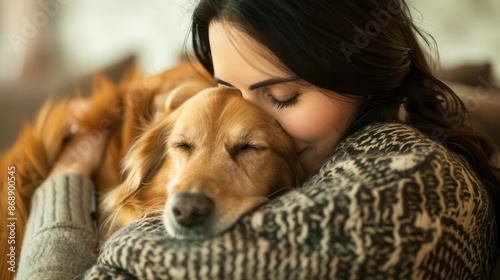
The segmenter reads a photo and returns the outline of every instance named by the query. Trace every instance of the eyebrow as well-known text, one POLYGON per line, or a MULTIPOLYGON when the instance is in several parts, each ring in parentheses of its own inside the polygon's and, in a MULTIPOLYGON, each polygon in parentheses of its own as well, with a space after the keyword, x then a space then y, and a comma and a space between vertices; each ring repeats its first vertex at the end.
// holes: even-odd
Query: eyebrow
MULTIPOLYGON (((249 86, 249 90, 254 90, 259 88, 266 87, 278 84, 286 83, 296 81, 300 79, 295 77, 296 78, 273 78, 259 82, 253 84, 249 86)), ((235 87, 229 83, 222 80, 216 77, 214 78, 216 83, 231 87, 235 87)))

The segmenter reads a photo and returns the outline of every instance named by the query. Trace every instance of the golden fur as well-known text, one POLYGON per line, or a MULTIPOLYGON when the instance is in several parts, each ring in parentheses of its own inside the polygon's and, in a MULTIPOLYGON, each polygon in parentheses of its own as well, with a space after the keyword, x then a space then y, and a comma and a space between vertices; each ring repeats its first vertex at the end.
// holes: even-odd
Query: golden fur
POLYGON ((269 196, 283 188, 296 186, 301 180, 301 174, 293 144, 283 131, 277 122, 254 105, 242 99, 239 93, 233 90, 212 88, 198 94, 190 99, 170 115, 154 123, 133 145, 124 162, 125 179, 123 183, 106 194, 100 208, 108 218, 105 226, 113 231, 142 216, 163 213, 167 231, 172 235, 178 237, 204 237, 219 233, 231 225, 244 213, 267 200, 269 196), (173 212, 176 196, 186 194, 203 194, 213 200, 214 210, 207 218, 203 226, 191 227, 184 227, 176 223, 173 212))
MULTIPOLYGON (((243 100, 237 91, 215 88, 211 77, 197 64, 184 64, 158 75, 145 77, 132 70, 127 73, 119 85, 115 85, 102 76, 96 77, 91 98, 76 97, 56 102, 47 102, 40 112, 34 125, 26 124, 15 143, 1 158, 0 197, 6 199, 9 189, 8 166, 15 166, 15 186, 16 208, 15 249, 16 263, 20 260, 20 252, 29 210, 29 201, 36 187, 43 182, 64 145, 64 141, 68 134, 68 118, 93 135, 101 133, 110 134, 101 166, 93 178, 98 192, 98 220, 103 240, 115 231, 140 217, 163 214, 168 233, 178 237, 201 237, 215 234, 227 228, 243 214, 264 201, 271 195, 281 189, 296 186, 302 178, 293 145, 276 121, 255 106, 243 100), (201 193, 213 201, 213 210, 203 227, 185 227, 176 223, 172 210, 179 196, 186 193, 201 193), (69 104, 76 101, 86 105, 75 113, 69 104)), ((14 275, 4 266, 9 257, 3 253, 0 259, 3 264, 0 279, 7 279, 14 275)), ((8 233, 2 229, 1 252, 9 252, 8 233)), ((8 221, 9 213, 4 205, 0 212, 1 221, 8 221)))

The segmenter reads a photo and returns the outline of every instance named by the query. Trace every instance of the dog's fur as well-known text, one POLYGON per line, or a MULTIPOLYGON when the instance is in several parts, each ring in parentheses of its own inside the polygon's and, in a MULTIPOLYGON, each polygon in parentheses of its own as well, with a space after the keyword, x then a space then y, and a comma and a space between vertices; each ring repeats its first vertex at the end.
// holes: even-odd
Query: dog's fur
MULTIPOLYGON (((242 99, 237 91, 226 89, 210 88, 214 85, 211 78, 199 65, 185 64, 156 76, 144 77, 131 70, 117 87, 103 77, 96 78, 93 94, 89 99, 77 98, 86 104, 79 114, 70 109, 68 100, 47 103, 40 112, 34 126, 26 125, 13 147, 4 154, 1 161, 1 168, 5 171, 1 178, 1 197, 6 199, 9 181, 6 175, 8 166, 15 166, 16 186, 15 190, 16 206, 15 255, 18 262, 28 214, 29 200, 36 187, 43 182, 64 145, 64 140, 68 133, 68 124, 65 120, 71 117, 78 126, 91 131, 90 135, 109 132, 109 138, 101 166, 94 177, 99 196, 98 217, 102 239, 107 238, 113 232, 140 217, 163 214, 167 230, 171 235, 181 238, 199 238, 216 234, 228 228, 243 214, 266 200, 273 194, 284 188, 295 187, 303 178, 292 143, 276 121, 255 106, 242 99), (184 212, 186 204, 195 217, 187 223, 179 223, 179 209, 184 212), (199 215, 200 206, 206 204, 201 221, 199 215), (201 89, 209 88, 198 94, 201 89)), ((8 234, 2 234, 1 251, 9 252, 8 234)), ((2 220, 6 221, 9 216, 4 206, 0 211, 2 220)), ((2 268, 1 279, 13 274, 2 268)), ((9 260, 4 253, 0 259, 4 265, 9 260)))
POLYGON ((300 173, 293 144, 282 130, 277 122, 257 107, 242 99, 239 93, 233 90, 212 88, 204 91, 193 97, 167 117, 153 124, 133 145, 124 163, 126 178, 122 184, 108 193, 101 206, 106 216, 110 216, 111 232, 144 215, 163 213, 167 231, 172 235, 178 237, 204 237, 219 233, 229 226, 244 213, 267 200, 269 196, 285 187, 294 187, 300 180, 300 173), (196 199, 182 199, 187 194, 201 194, 209 198, 209 201, 201 199, 200 203, 213 203, 213 211, 204 217, 203 222, 190 227, 181 226, 176 220, 174 211, 178 202, 196 203, 196 199))

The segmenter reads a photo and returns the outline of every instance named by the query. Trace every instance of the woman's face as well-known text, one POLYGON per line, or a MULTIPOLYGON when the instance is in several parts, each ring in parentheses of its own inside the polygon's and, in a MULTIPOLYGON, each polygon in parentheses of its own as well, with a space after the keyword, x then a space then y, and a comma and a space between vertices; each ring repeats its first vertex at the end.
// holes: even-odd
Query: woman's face
POLYGON ((213 62, 215 79, 220 86, 235 88, 241 91, 243 98, 257 105, 276 119, 294 142, 301 166, 306 174, 310 174, 320 167, 322 161, 327 158, 336 146, 347 129, 348 122, 360 102, 343 96, 331 91, 321 90, 292 75, 289 71, 285 71, 283 66, 276 63, 277 59, 272 59, 269 50, 255 42, 249 36, 228 24, 213 22, 209 28, 209 37, 213 62))

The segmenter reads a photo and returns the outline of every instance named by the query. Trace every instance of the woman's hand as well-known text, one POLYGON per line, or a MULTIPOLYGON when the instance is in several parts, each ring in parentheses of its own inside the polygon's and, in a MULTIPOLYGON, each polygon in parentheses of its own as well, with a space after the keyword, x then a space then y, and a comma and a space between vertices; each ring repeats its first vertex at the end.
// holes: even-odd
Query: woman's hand
POLYGON ((86 176, 90 178, 100 164, 108 136, 106 132, 96 129, 89 131, 82 131, 82 129, 72 129, 75 131, 64 148, 49 174, 49 177, 52 176, 64 173, 77 173, 86 176))

